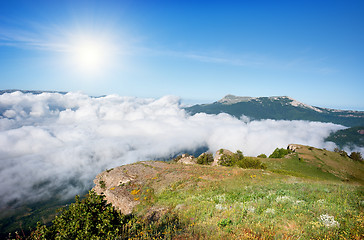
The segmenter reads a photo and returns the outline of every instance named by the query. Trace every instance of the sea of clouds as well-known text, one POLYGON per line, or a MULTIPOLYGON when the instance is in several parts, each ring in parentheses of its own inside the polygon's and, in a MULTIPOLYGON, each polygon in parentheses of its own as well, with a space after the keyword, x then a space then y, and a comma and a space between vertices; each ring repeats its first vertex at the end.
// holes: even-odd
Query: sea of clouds
POLYGON ((59 93, 24 94, 19 92, 0 94, 0 197, 0 209, 12 204, 53 197, 55 193, 64 197, 71 197, 93 187, 93 178, 100 172, 113 167, 138 161, 166 158, 187 151, 192 152, 202 147, 207 147, 212 153, 223 147, 233 151, 242 150, 244 155, 253 156, 263 153, 269 155, 277 147, 286 147, 291 143, 303 144, 321 148, 333 149, 336 145, 323 141, 330 133, 345 128, 337 124, 303 121, 284 121, 270 120, 250 121, 245 117, 238 119, 226 114, 210 115, 202 113, 191 116, 181 106, 179 98, 168 96, 157 99, 145 99, 112 95, 95 98, 79 93, 57 94, 59 93))

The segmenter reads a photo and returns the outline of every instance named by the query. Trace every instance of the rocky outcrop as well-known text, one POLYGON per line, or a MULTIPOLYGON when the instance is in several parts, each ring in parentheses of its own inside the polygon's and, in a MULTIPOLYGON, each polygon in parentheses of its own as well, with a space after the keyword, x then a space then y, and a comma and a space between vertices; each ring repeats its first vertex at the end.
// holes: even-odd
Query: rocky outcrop
POLYGON ((287 148, 288 149, 292 151, 292 152, 296 152, 296 150, 300 148, 300 146, 295 144, 289 144, 287 148))
MULTIPOLYGON (((168 188, 171 183, 190 178, 190 172, 196 167, 188 164, 170 164, 165 162, 151 161, 139 162, 118 167, 99 173, 94 180, 95 185, 93 189, 97 194, 105 196, 105 200, 112 205, 123 214, 128 214, 132 213, 134 207, 139 204, 142 199, 148 199, 152 193, 156 193, 165 189, 168 188)), ((159 209, 157 212, 161 212, 159 209)))
POLYGON ((233 152, 230 151, 226 149, 221 149, 217 151, 216 152, 214 158, 214 160, 212 164, 212 166, 215 166, 220 165, 218 163, 222 155, 233 155, 233 152))
POLYGON ((196 160, 192 155, 182 154, 182 158, 178 160, 178 163, 189 164, 196 164, 196 160))
POLYGON ((124 189, 123 185, 129 184, 135 181, 135 176, 131 175, 124 169, 119 167, 119 168, 114 169, 103 172, 96 176, 95 181, 94 179, 95 186, 93 189, 96 193, 100 195, 104 195, 107 202, 112 204, 115 208, 119 210, 124 214, 130 214, 132 210, 138 203, 125 187, 124 189))

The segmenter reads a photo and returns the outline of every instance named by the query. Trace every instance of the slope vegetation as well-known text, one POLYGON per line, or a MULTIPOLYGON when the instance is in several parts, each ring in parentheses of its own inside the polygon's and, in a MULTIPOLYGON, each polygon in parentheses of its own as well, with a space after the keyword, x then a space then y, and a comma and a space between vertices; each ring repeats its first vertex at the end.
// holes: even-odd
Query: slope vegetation
POLYGON ((299 238, 303 239, 316 238, 331 238, 341 236, 346 238, 361 239, 364 235, 363 227, 364 221, 364 165, 338 153, 306 146, 296 145, 296 151, 282 158, 277 159, 269 158, 252 158, 263 161, 268 169, 244 169, 237 167, 231 167, 159 162, 141 162, 124 166, 101 173, 95 180, 95 190, 103 192, 107 196, 113 195, 113 205, 117 206, 117 196, 128 196, 129 201, 133 203, 127 213, 132 213, 139 216, 155 216, 154 221, 158 221, 158 217, 173 211, 186 226, 185 230, 176 234, 175 238, 230 239, 248 239, 299 238))
POLYGON ((180 158, 176 161, 164 162, 154 161, 140 162, 111 169, 101 173, 95 179, 95 188, 83 202, 76 198, 76 202, 54 219, 52 227, 40 226, 30 236, 34 239, 72 238, 135 239, 313 239, 364 239, 364 163, 353 160, 343 154, 301 145, 289 145, 294 150, 281 158, 270 158, 244 157, 240 151, 235 155, 231 152, 222 150, 218 151, 220 159, 228 159, 224 154, 228 154, 238 163, 243 161, 259 163, 263 162, 263 169, 249 169, 238 167, 243 165, 235 164, 231 167, 212 165, 215 161, 206 161, 199 165, 197 160, 190 156, 180 158), (106 196, 104 200, 96 196, 93 192, 106 196), (121 215, 113 211, 110 206, 114 207, 121 215))

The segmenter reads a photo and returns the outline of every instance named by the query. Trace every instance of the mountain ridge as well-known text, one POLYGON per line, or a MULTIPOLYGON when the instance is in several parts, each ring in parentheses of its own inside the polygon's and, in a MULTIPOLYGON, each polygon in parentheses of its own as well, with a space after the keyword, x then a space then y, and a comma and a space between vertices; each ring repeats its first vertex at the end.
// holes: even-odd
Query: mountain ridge
POLYGON ((258 97, 237 96, 229 94, 223 98, 210 104, 198 104, 185 108, 187 112, 193 115, 197 113, 217 114, 222 113, 227 113, 235 117, 239 118, 243 115, 255 120, 269 119, 280 120, 303 120, 325 122, 330 122, 343 125, 349 127, 360 126, 364 126, 364 111, 344 110, 332 109, 313 106, 300 102, 290 97, 286 96, 258 97))

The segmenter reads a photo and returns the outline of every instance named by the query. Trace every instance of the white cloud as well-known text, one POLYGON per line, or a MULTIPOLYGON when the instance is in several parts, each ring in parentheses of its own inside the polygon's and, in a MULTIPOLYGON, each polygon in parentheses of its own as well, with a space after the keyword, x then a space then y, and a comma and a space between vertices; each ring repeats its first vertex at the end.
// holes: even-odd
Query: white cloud
POLYGON ((5 206, 14 200, 23 201, 46 197, 56 192, 61 195, 70 197, 92 186, 92 181, 99 172, 109 168, 138 161, 167 157, 185 151, 193 151, 200 147, 206 146, 213 152, 223 147, 234 151, 241 149, 245 155, 269 154, 277 147, 285 147, 290 143, 306 144, 318 147, 334 148, 334 146, 324 142, 324 138, 332 132, 344 127, 334 124, 303 121, 277 121, 273 120, 251 121, 236 119, 227 114, 209 115, 201 113, 193 116, 188 115, 180 106, 178 97, 167 96, 156 100, 111 95, 99 98, 92 98, 79 93, 69 93, 65 95, 54 93, 45 93, 37 95, 16 92, 0 95, 0 180, 2 184, 0 206, 5 206))

